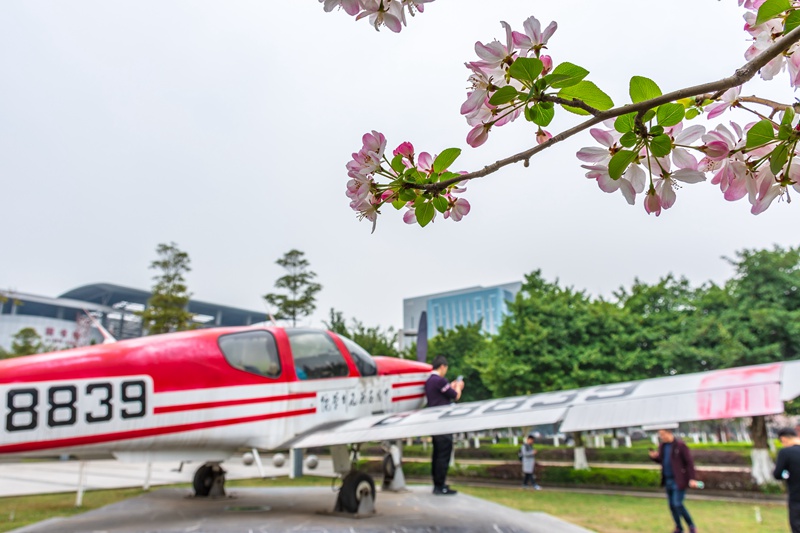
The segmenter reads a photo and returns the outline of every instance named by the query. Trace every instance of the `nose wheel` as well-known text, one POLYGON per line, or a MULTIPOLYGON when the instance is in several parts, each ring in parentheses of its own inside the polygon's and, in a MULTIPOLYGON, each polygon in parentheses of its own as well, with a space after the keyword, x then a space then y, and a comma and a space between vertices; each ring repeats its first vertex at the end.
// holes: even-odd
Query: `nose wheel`
POLYGON ((352 471, 344 477, 341 488, 338 494, 335 511, 359 515, 370 515, 375 513, 375 485, 372 477, 363 472, 352 471))

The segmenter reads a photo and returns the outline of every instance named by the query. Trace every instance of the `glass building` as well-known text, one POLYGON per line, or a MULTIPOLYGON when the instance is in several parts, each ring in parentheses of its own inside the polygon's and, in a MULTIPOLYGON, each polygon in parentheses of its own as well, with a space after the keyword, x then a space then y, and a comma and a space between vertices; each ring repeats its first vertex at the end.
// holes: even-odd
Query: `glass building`
POLYGON ((425 314, 427 324, 428 336, 433 337, 441 330, 448 331, 458 325, 464 325, 481 322, 483 331, 488 334, 495 334, 504 317, 508 314, 507 302, 513 300, 522 287, 521 281, 487 287, 480 286, 404 299, 403 324, 402 335, 400 335, 400 348, 402 349, 410 345, 415 341, 421 317, 425 314))

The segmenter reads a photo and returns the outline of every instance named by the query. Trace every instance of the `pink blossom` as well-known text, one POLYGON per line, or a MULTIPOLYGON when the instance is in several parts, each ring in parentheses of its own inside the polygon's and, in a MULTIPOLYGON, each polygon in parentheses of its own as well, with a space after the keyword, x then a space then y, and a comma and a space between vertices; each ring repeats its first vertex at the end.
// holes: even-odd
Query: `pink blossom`
POLYGON ((432 172, 434 158, 430 154, 426 152, 421 152, 418 157, 417 165, 417 169, 421 172, 428 173, 432 172))
POLYGON ((537 51, 546 46, 549 39, 557 29, 557 23, 554 21, 550 23, 544 31, 541 30, 541 22, 531 15, 523 24, 525 35, 514 31, 514 44, 517 48, 526 53, 532 50, 537 51))
POLYGON ((648 214, 655 214, 657 218, 661 213, 661 205, 659 196, 656 193, 655 189, 651 187, 646 196, 644 202, 644 208, 648 214))
POLYGON ((359 0, 362 5, 363 11, 357 15, 356 20, 358 20, 368 16, 371 24, 378 30, 381 25, 385 25, 389 30, 395 33, 399 33, 402 28, 402 21, 404 17, 401 4, 397 1, 375 0, 359 0))
POLYGON ((414 156, 414 146, 409 142, 407 141, 400 144, 393 152, 394 156, 400 155, 408 159, 412 159, 414 156))
POLYGON ((480 146, 485 143, 488 137, 490 126, 482 124, 478 124, 468 133, 467 138, 467 142, 470 146, 475 147, 480 146))
POLYGON ((536 138, 537 144, 542 144, 546 142, 552 138, 552 134, 549 132, 540 128, 538 130, 536 134, 536 138))
POLYGON ((450 218, 457 223, 460 220, 469 213, 470 209, 470 204, 466 199, 462 198, 458 198, 453 201, 449 210, 445 211, 444 216, 445 219, 450 218))
POLYGON ((717 103, 711 104, 706 108, 707 114, 708 112, 707 119, 713 119, 720 115, 730 107, 737 103, 741 88, 741 85, 727 90, 722 95, 720 99, 721 101, 717 103))
POLYGON ((538 58, 542 61, 543 65, 543 69, 541 75, 544 76, 548 74, 553 68, 553 63, 552 58, 548 55, 543 55, 538 58))
POLYGON ((768 165, 763 165, 756 174, 755 178, 747 181, 747 186, 750 203, 752 204, 751 213, 755 215, 759 214, 765 211, 777 197, 785 193, 786 189, 775 177, 770 170, 768 165))
POLYGON ((353 16, 357 15, 361 8, 359 0, 319 0, 323 5, 324 11, 330 12, 337 7, 341 7, 349 15, 353 16))
POLYGON ((404 213, 403 217, 403 221, 407 224, 416 224, 417 220, 415 210, 412 203, 410 203, 408 208, 406 212, 404 213))

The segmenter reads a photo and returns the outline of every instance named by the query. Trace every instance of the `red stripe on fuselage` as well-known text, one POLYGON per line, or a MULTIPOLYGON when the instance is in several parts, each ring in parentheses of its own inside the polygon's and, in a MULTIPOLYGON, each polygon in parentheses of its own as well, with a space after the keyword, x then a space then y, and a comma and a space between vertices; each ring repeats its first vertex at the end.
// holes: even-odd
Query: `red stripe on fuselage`
POLYGON ((316 397, 316 393, 310 392, 268 397, 237 399, 239 400, 223 400, 219 401, 189 404, 154 407, 154 414, 158 414, 183 411, 232 406, 288 400, 296 400, 316 397))
POLYGON ((426 382, 422 381, 418 381, 420 382, 406 382, 396 383, 392 384, 392 388, 397 388, 415 386, 424 386, 426 382))
POLYGON ((0 453, 15 453, 95 444, 115 441, 149 437, 195 430, 248 423, 278 418, 285 418, 316 413, 316 408, 308 408, 299 410, 251 416, 247 417, 200 422, 188 424, 159 427, 96 435, 61 439, 48 441, 39 441, 0 446, 0 453))
POLYGON ((422 394, 417 394, 413 395, 403 396, 392 398, 392 402, 396 402, 421 398, 425 396, 424 393, 420 393, 422 394))

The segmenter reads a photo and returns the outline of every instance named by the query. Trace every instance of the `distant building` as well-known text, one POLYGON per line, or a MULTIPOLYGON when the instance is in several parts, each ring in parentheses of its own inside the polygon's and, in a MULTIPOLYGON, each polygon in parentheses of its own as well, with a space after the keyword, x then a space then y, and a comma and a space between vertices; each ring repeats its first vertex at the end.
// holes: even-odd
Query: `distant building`
MULTIPOLYGON (((103 283, 82 286, 71 290, 56 298, 11 291, 0 291, 0 348, 9 349, 14 335, 24 328, 29 327, 35 329, 46 345, 55 349, 63 349, 102 341, 100 334, 92 325, 85 312, 91 313, 113 335, 118 339, 138 337, 143 334, 142 320, 135 312, 144 310, 151 295, 149 291, 103 283)), ((193 320, 200 327, 251 325, 265 320, 265 312, 253 311, 190 299, 187 309, 194 315, 193 320)))
POLYGON ((403 304, 403 328, 399 343, 402 350, 415 342, 421 315, 426 312, 428 336, 433 338, 441 329, 446 331, 452 329, 457 325, 465 325, 481 321, 483 331, 488 334, 495 334, 504 318, 508 313, 507 302, 513 300, 522 287, 521 281, 487 287, 480 286, 404 299, 403 304))

